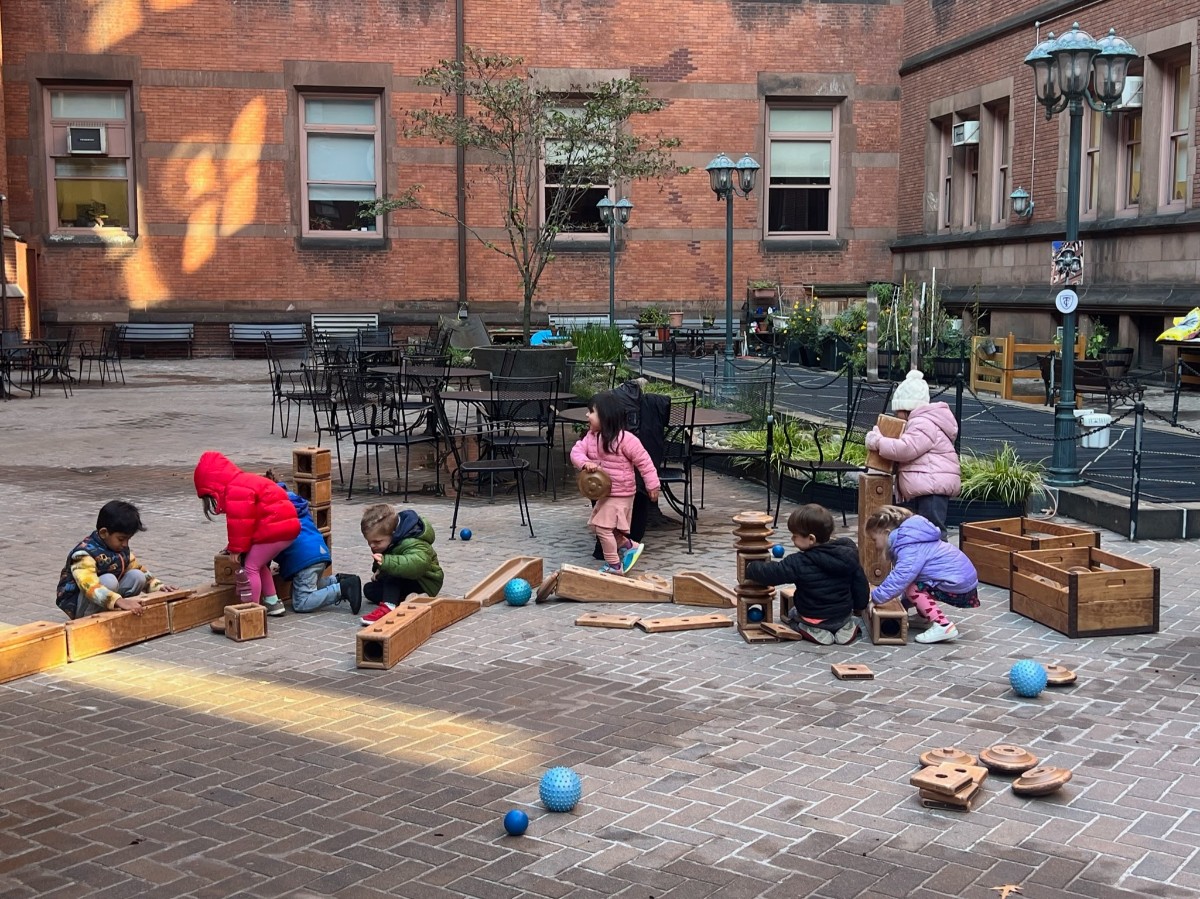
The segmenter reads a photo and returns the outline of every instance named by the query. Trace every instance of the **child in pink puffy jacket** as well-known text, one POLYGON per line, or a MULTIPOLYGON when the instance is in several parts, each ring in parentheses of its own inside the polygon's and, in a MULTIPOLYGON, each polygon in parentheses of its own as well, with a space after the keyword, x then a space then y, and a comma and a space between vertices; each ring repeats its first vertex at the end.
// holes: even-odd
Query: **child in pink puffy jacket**
POLYGON ((589 404, 588 432, 573 446, 571 460, 575 467, 587 471, 603 471, 612 480, 610 493, 595 503, 588 525, 600 542, 606 563, 600 570, 607 573, 626 574, 634 566, 645 546, 630 539, 629 534, 634 497, 636 492, 636 473, 640 473, 653 504, 659 500, 660 483, 654 464, 641 442, 635 435, 625 430, 625 417, 622 405, 612 392, 607 391, 595 395, 589 404))
POLYGON ((911 371, 893 393, 892 408, 897 417, 908 419, 902 436, 895 438, 884 437, 875 427, 866 436, 866 446, 887 459, 898 463, 897 487, 900 498, 918 514, 935 524, 945 540, 949 498, 959 495, 961 484, 959 458, 955 450, 954 441, 958 434, 958 424, 950 407, 944 402, 931 403, 928 385, 920 371, 911 371))

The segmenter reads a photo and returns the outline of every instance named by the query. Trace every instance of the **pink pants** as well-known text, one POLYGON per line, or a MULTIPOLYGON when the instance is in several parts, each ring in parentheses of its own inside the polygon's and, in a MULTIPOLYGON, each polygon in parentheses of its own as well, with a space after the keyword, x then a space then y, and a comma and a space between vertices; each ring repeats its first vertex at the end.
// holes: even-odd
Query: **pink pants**
POLYGON ((620 550, 627 549, 631 542, 631 538, 624 532, 611 528, 605 528, 592 525, 591 529, 597 537, 604 555, 606 563, 612 567, 620 568, 622 563, 620 550))
POLYGON ((915 584, 910 584, 904 591, 905 602, 916 607, 919 614, 937 624, 947 624, 948 620, 934 599, 927 593, 918 590, 915 584))
POLYGON ((270 563, 279 553, 290 545, 292 541, 280 541, 270 543, 254 544, 246 554, 244 566, 252 590, 251 601, 255 603, 261 603, 264 596, 273 596, 277 594, 270 568, 270 563))

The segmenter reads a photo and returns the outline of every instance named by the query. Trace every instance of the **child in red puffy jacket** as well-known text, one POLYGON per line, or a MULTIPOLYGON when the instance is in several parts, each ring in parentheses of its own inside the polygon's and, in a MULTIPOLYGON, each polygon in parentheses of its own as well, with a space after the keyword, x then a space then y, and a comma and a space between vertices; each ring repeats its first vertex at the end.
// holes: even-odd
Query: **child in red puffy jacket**
POLYGON ((282 487, 265 477, 243 471, 220 452, 208 451, 201 456, 194 473, 195 489, 203 504, 205 517, 212 521, 213 514, 225 514, 228 538, 227 552, 240 556, 253 593, 250 601, 265 604, 268 614, 279 615, 285 609, 277 594, 270 568, 271 561, 297 537, 301 526, 296 510, 282 487))

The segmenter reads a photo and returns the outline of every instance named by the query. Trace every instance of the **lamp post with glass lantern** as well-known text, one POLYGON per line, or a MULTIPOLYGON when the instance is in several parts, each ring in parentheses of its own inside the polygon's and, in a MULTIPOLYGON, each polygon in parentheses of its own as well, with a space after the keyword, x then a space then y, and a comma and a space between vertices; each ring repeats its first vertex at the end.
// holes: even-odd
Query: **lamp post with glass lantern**
MULTIPOLYGON (((1083 103, 1098 112, 1109 114, 1122 95, 1130 61, 1138 57, 1137 50, 1112 30, 1098 42, 1076 25, 1058 39, 1051 33, 1028 54, 1024 62, 1033 69, 1036 98, 1045 109, 1047 120, 1066 109, 1069 113, 1069 136, 1065 239, 1069 243, 1078 240, 1083 103)), ((1075 486, 1082 483, 1076 458, 1075 433, 1074 349, 1076 329, 1076 312, 1064 312, 1061 389, 1056 409, 1052 460, 1045 481, 1050 486, 1075 486)), ((1033 205, 1027 193, 1020 198, 1022 209, 1017 209, 1018 198, 1014 191, 1014 213, 1031 214, 1033 205)))
POLYGON ((609 326, 615 325, 615 263, 616 231, 618 227, 627 225, 631 210, 635 207, 628 199, 623 198, 615 203, 607 197, 603 197, 597 204, 601 219, 609 234, 609 326))
POLYGON ((721 153, 706 166, 710 179, 711 188, 720 200, 726 202, 726 327, 724 355, 724 367, 726 383, 732 378, 734 353, 733 346, 733 211, 732 200, 735 194, 746 198, 753 190, 760 165, 746 153, 736 164, 725 154, 721 153))

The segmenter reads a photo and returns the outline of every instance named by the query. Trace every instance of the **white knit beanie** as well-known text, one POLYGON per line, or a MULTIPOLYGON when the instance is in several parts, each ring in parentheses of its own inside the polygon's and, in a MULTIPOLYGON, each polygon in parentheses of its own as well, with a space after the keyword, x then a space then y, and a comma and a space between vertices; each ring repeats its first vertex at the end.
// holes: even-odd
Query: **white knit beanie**
POLYGON ((913 370, 908 372, 905 380, 898 385, 893 394, 891 403, 893 411, 911 411, 930 403, 930 393, 922 372, 918 370, 913 370))

